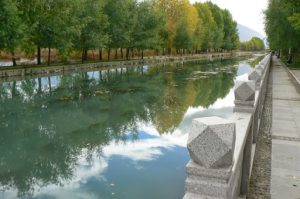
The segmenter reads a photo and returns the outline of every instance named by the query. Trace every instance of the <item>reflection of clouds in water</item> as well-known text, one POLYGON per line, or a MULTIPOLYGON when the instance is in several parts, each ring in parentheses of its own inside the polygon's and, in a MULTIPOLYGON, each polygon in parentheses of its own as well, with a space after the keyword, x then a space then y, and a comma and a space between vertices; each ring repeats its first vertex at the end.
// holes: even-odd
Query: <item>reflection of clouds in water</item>
MULTIPOLYGON (((66 180, 62 179, 61 182, 64 186, 56 185, 50 185, 41 188, 37 185, 34 189, 36 190, 32 198, 48 197, 59 198, 72 198, 76 199, 83 198, 98 198, 97 196, 82 190, 82 186, 92 179, 94 179, 105 184, 109 185, 104 176, 104 173, 109 165, 109 161, 112 157, 117 156, 132 160, 136 169, 140 169, 142 168, 138 163, 141 161, 152 161, 165 154, 161 151, 164 149, 172 150, 173 147, 179 146, 186 147, 187 134, 183 134, 180 130, 176 130, 171 134, 160 135, 152 124, 139 122, 139 130, 153 137, 148 139, 143 139, 125 142, 119 142, 113 141, 108 145, 102 148, 101 157, 96 150, 90 154, 85 148, 77 160, 73 178, 70 180, 66 180)), ((5 192, 4 198, 16 198, 17 190, 5 192)))
POLYGON ((219 98, 214 104, 209 107, 211 109, 219 109, 227 107, 233 107, 234 105, 234 89, 231 89, 226 97, 222 99, 219 98))
MULTIPOLYGON (((184 116, 184 118, 180 125, 174 131, 160 135, 154 125, 150 122, 138 121, 137 126, 138 131, 147 134, 146 138, 142 138, 137 140, 127 140, 127 142, 119 142, 113 141, 108 145, 101 149, 101 156, 96 150, 92 153, 85 149, 82 152, 77 161, 73 178, 70 180, 61 179, 61 183, 65 186, 55 185, 49 185, 45 187, 36 186, 35 188, 36 192, 34 193, 33 198, 47 197, 54 198, 72 198, 76 199, 83 198, 97 198, 99 197, 85 190, 84 189, 85 184, 93 179, 106 185, 106 186, 110 186, 105 177, 105 172, 109 166, 109 162, 112 157, 119 157, 132 160, 135 168, 138 169, 142 168, 139 163, 141 161, 153 161, 164 155, 163 149, 171 150, 176 147, 186 147, 186 145, 188 134, 187 134, 191 120, 196 116, 203 113, 205 116, 207 111, 220 109, 234 106, 234 89, 232 88, 226 97, 222 99, 218 99, 214 104, 210 106, 208 110, 202 107, 189 107, 184 116)), ((4 193, 0 197, 11 199, 16 197, 17 190, 11 190, 4 193)), ((236 80, 248 80, 248 74, 244 74, 237 77, 236 80)))
POLYGON ((132 142, 120 143, 113 143, 103 149, 104 155, 107 159, 108 159, 113 156, 119 156, 130 159, 133 161, 149 161, 154 160, 157 156, 162 155, 161 148, 160 150, 161 147, 169 149, 173 148, 173 144, 162 138, 152 138, 150 139, 145 139, 137 141, 132 142))
POLYGON ((246 73, 242 75, 236 77, 236 81, 247 81, 248 79, 248 73, 246 73))

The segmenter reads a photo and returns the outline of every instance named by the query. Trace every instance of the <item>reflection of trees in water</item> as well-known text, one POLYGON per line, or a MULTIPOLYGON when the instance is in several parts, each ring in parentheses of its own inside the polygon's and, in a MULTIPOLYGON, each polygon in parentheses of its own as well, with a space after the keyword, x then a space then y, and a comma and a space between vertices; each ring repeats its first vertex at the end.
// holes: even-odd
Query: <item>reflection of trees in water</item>
MULTIPOLYGON (((88 149, 90 154, 96 150, 101 155, 101 146, 107 145, 111 140, 126 141, 127 137, 126 133, 131 132, 133 138, 138 138, 137 125, 138 121, 152 122, 161 134, 170 132, 178 126, 189 106, 200 106, 207 107, 215 102, 219 98, 225 97, 233 85, 236 69, 232 68, 228 69, 231 73, 221 71, 217 74, 191 78, 193 72, 201 70, 207 71, 211 70, 222 63, 217 63, 213 65, 200 65, 196 63, 190 63, 186 65, 179 65, 127 68, 99 71, 92 73, 82 73, 60 76, 58 83, 53 83, 50 78, 44 78, 44 84, 40 78, 33 80, 25 80, 18 82, 3 83, 0 87, 0 180, 3 189, 16 188, 20 196, 25 194, 32 193, 34 185, 43 186, 50 184, 58 184, 65 180, 72 179, 77 160, 83 149, 88 149)), ((234 64, 230 61, 223 63, 223 67, 234 64)))

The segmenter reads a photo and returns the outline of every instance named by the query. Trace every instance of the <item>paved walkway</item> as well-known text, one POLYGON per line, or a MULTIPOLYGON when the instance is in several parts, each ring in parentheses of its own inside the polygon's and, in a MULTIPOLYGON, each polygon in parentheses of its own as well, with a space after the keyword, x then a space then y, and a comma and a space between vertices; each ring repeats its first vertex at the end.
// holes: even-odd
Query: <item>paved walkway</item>
POLYGON ((295 70, 295 69, 291 70, 290 70, 295 78, 296 78, 297 81, 300 85, 300 69, 295 70))
POLYGON ((273 67, 272 71, 273 81, 273 104, 272 127, 271 131, 272 133, 272 139, 271 184, 271 193, 272 199, 282 199, 286 198, 293 199, 300 199, 300 87, 284 66, 275 58, 273 58, 273 67))

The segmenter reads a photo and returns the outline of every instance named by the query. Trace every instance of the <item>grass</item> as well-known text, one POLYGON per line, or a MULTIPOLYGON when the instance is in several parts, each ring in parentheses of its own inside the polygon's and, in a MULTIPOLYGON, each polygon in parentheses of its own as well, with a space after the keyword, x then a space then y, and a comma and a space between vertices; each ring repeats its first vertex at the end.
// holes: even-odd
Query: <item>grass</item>
POLYGON ((258 57, 254 59, 249 61, 248 64, 254 68, 258 63, 259 65, 259 62, 265 57, 263 56, 258 56, 258 57))
POLYGON ((299 61, 291 64, 285 63, 289 68, 291 68, 300 69, 300 62, 299 61))

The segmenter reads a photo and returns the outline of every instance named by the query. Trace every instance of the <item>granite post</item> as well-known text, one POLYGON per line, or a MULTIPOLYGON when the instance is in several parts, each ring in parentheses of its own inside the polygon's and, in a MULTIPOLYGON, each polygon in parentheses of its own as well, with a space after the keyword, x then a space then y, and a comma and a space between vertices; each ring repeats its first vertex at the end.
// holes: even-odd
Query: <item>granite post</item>
POLYGON ((255 81, 255 86, 256 90, 259 90, 261 85, 262 71, 256 68, 254 69, 256 70, 254 70, 249 74, 248 79, 251 80, 255 81))
POLYGON ((186 190, 184 199, 208 198, 212 197, 229 199, 235 197, 232 188, 233 184, 231 180, 234 150, 236 137, 235 132, 235 123, 216 117, 204 118, 194 119, 192 125, 189 135, 187 147, 192 160, 187 164, 187 171, 186 190))
POLYGON ((235 99, 234 104, 235 102, 234 112, 243 112, 252 113, 254 107, 255 97, 255 82, 253 81, 237 81, 234 89, 235 99))

